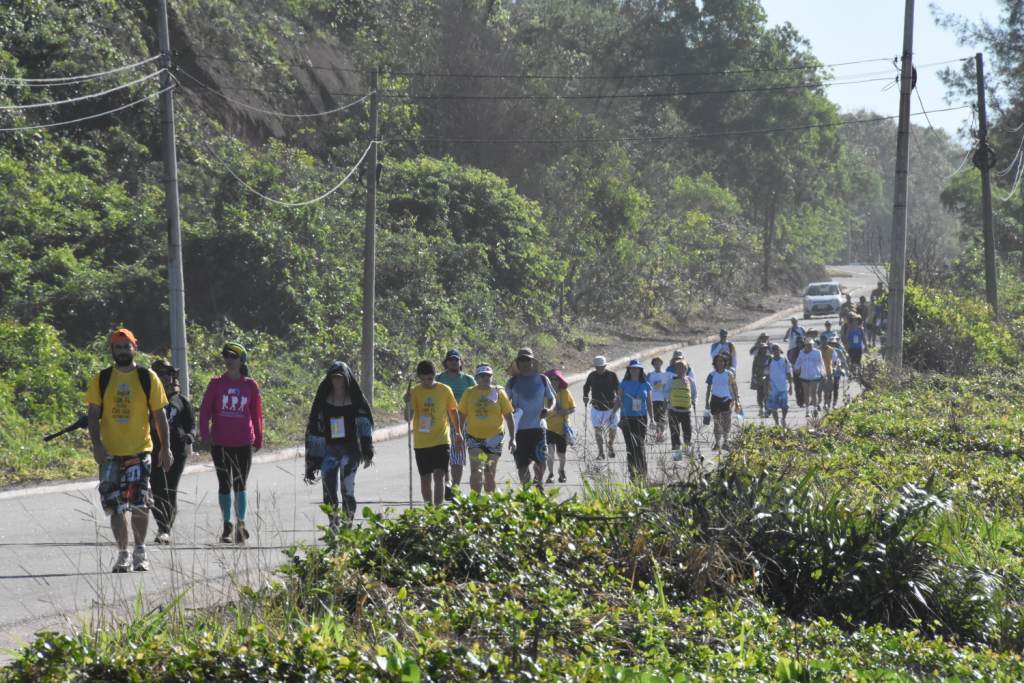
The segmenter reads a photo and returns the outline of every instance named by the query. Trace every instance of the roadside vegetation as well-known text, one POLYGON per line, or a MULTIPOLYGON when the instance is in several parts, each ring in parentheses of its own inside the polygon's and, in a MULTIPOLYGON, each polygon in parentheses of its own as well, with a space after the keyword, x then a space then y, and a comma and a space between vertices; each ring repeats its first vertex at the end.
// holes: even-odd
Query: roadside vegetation
MULTIPOLYGON (((244 589, 233 602, 197 613, 172 604, 118 629, 68 636, 43 634, 0 674, 5 681, 54 680, 451 680, 490 679, 659 681, 701 679, 750 680, 1020 680, 1024 675, 1024 534, 1024 412, 1019 405, 1024 373, 1020 367, 977 362, 970 373, 888 375, 879 367, 869 368, 871 389, 809 430, 744 429, 733 451, 707 473, 687 472, 645 489, 614 485, 598 486, 564 502, 534 491, 463 497, 444 507, 414 510, 390 519, 365 511, 366 525, 327 536, 324 547, 290 549, 277 582, 259 589, 244 589)), ((954 323, 946 328, 952 339, 968 332, 954 323)), ((1000 328, 977 343, 1001 343, 1000 328)), ((916 324, 934 322, 919 304, 916 324)), ((915 300, 930 293, 914 288, 915 300)))

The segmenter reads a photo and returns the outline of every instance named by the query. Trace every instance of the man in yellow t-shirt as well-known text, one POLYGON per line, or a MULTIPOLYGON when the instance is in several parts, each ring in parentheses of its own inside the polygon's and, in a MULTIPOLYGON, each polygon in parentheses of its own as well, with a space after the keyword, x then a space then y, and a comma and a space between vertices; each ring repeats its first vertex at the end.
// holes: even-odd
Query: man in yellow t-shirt
POLYGON ((413 443, 423 498, 426 504, 441 505, 444 500, 444 480, 450 457, 451 442, 450 429, 454 431, 457 446, 462 447, 462 431, 454 394, 450 388, 435 381, 436 371, 433 362, 425 360, 419 363, 416 371, 420 384, 411 388, 405 397, 405 419, 412 422, 410 428, 413 432, 413 443))
POLYGON ((467 436, 467 445, 471 466, 470 485, 473 491, 492 493, 496 490, 495 476, 497 463, 501 453, 505 427, 511 435, 510 447, 515 449, 515 425, 513 417, 514 409, 503 388, 492 384, 493 370, 489 365, 479 365, 475 372, 476 385, 465 391, 459 403, 459 411, 464 423, 467 436))
POLYGON ((147 571, 149 567, 145 544, 149 515, 150 495, 149 484, 152 465, 150 455, 153 448, 150 427, 151 422, 155 425, 161 446, 158 455, 158 465, 166 472, 174 461, 169 449, 169 430, 164 408, 168 402, 162 383, 152 370, 137 366, 134 359, 138 344, 131 330, 121 328, 112 334, 110 340, 114 364, 92 378, 85 397, 88 408, 89 429, 94 459, 100 467, 100 490, 102 507, 110 519, 111 527, 120 552, 112 572, 147 571), (129 564, 127 514, 131 510, 135 547, 129 564))

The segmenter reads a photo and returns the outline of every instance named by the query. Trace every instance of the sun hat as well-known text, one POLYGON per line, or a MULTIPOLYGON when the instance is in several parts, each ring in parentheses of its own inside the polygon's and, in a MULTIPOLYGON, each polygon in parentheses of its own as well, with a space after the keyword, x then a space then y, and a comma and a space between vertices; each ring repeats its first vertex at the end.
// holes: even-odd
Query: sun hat
POLYGON ((553 380, 558 380, 561 387, 567 387, 568 383, 563 374, 559 369, 551 369, 543 373, 544 375, 553 380))
POLYGON ((602 355, 598 355, 593 358, 593 366, 597 368, 604 367, 607 365, 606 358, 602 355))
POLYGON ((678 349, 673 352, 672 357, 672 363, 676 360, 682 359, 684 358, 684 354, 682 350, 678 349))

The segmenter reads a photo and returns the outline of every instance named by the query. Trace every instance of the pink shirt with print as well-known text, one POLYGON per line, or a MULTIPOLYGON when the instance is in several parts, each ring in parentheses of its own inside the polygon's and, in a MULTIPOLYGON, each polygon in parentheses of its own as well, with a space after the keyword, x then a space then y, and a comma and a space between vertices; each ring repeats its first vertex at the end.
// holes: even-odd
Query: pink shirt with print
POLYGON ((253 379, 245 377, 234 380, 225 375, 211 379, 202 400, 200 411, 200 434, 202 439, 219 446, 234 447, 252 445, 257 449, 261 448, 263 443, 263 424, 262 405, 259 387, 253 379))

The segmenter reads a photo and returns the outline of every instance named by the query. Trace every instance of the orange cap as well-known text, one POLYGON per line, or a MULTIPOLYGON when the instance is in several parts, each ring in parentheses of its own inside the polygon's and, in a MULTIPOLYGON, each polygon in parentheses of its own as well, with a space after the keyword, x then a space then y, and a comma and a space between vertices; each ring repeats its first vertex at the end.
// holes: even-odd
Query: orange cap
POLYGON ((138 346, 138 341, 132 331, 126 328, 119 328, 112 333, 110 337, 110 343, 113 344, 127 341, 137 348, 138 346))

